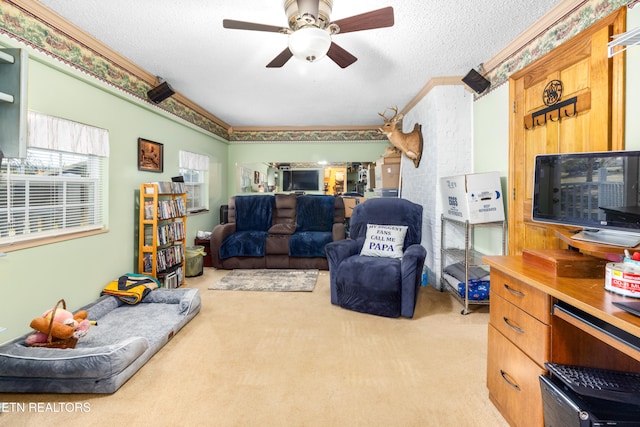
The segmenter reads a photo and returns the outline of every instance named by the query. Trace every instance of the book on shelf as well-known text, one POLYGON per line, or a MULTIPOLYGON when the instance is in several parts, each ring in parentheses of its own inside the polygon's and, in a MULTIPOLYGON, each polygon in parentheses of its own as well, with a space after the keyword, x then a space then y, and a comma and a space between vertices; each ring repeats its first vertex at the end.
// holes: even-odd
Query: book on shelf
POLYGON ((160 274, 159 273, 158 278, 161 284, 161 287, 170 289, 174 289, 177 288, 179 283, 177 274, 174 270, 172 272, 160 274))
POLYGON ((175 245, 164 248, 157 251, 157 271, 163 271, 182 263, 184 258, 184 245, 175 245))
POLYGON ((184 223, 182 222, 172 222, 159 226, 157 231, 157 235, 158 245, 162 246, 176 242, 185 238, 184 223))
POLYGON ((145 201, 144 204, 144 219, 149 220, 153 219, 154 211, 155 207, 154 206, 153 201, 145 201))
MULTIPOLYGON (((158 189, 158 193, 163 194, 180 194, 185 193, 185 184, 182 182, 153 182, 147 184, 155 184, 158 189)), ((146 194, 153 194, 153 188, 149 187, 146 190, 146 194)))
POLYGON ((143 266, 143 270, 145 273, 149 273, 153 271, 152 270, 153 257, 151 253, 145 253, 144 256, 143 266))
POLYGON ((158 215, 159 219, 169 219, 176 218, 186 215, 186 210, 183 198, 174 200, 162 200, 158 202, 158 215))
POLYGON ((158 274, 158 278, 161 284, 161 287, 171 289, 179 287, 183 280, 183 270, 181 265, 177 265, 167 271, 158 274))
POLYGON ((146 225, 144 228, 144 245, 147 246, 151 246, 153 243, 153 229, 150 225, 146 225))

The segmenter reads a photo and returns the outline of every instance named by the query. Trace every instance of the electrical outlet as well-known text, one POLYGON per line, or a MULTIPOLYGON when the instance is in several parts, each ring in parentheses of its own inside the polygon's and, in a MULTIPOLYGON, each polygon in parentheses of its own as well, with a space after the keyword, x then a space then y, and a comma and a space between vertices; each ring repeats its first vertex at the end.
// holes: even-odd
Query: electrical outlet
POLYGON ((0 333, 2 333, 6 331, 8 329, 4 327, 2 327, 0 325, 0 333))

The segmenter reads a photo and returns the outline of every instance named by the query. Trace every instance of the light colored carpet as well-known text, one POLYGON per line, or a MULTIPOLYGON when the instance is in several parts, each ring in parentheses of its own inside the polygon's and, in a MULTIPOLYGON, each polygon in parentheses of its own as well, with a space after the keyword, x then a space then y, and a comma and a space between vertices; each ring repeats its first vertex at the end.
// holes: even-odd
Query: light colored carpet
POLYGON ((208 288, 211 290, 231 290, 254 291, 299 292, 310 292, 314 290, 318 275, 318 269, 302 270, 274 269, 235 269, 208 288))
POLYGON ((0 412, 0 426, 34 426, 95 427, 125 425, 130 426, 299 427, 479 427, 505 427, 509 426, 489 400, 486 385, 486 366, 488 307, 484 306, 465 316, 460 314, 461 306, 452 296, 429 287, 420 289, 415 317, 411 319, 389 319, 350 311, 330 304, 329 272, 320 271, 314 292, 216 292, 206 290, 209 285, 229 272, 204 267, 204 275, 187 279, 187 286, 201 289, 202 311, 123 386, 114 395, 0 394, 0 402, 25 403, 26 412, 0 412), (78 409, 68 412, 69 406, 60 403, 78 404, 78 409), (58 412, 45 412, 48 403, 58 412))

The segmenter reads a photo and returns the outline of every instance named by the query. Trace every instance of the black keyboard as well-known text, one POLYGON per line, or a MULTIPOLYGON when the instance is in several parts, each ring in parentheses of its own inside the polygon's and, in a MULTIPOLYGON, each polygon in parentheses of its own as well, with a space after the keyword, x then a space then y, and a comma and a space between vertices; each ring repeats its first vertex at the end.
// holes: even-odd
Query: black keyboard
POLYGON ((550 373, 558 378, 571 390, 580 395, 636 405, 640 405, 640 374, 592 368, 551 363, 544 363, 550 373))

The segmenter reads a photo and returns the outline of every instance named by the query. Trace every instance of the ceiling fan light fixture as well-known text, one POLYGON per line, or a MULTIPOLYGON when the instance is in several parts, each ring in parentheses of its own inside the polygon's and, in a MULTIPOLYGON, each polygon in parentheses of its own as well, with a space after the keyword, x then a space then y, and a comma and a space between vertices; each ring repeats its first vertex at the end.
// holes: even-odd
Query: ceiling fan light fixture
POLYGON ((295 58, 311 62, 317 61, 326 55, 331 45, 331 35, 326 31, 314 26, 309 26, 298 29, 289 35, 288 47, 295 58))

